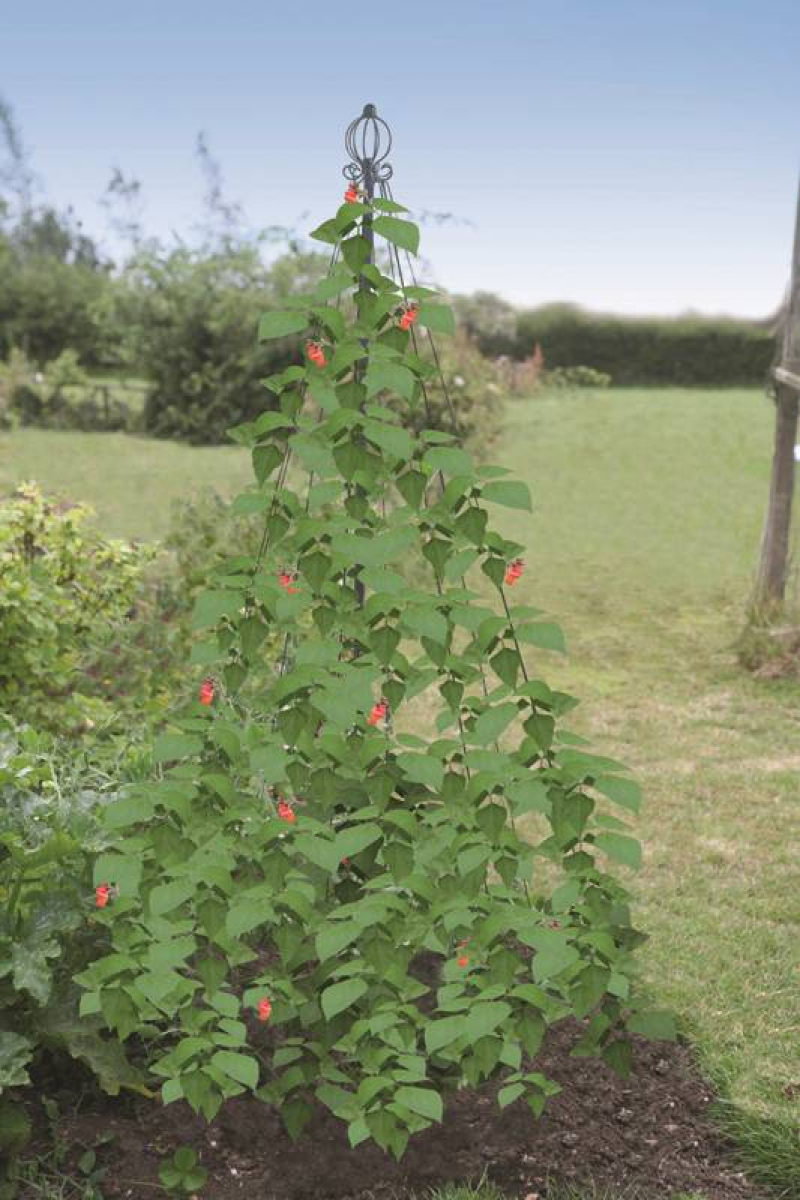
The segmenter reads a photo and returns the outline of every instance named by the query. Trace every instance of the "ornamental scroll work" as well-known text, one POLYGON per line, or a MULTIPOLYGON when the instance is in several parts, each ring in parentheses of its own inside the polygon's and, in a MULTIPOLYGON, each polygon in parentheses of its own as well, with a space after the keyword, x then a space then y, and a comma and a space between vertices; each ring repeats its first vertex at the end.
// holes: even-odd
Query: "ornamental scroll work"
POLYGON ((387 160, 392 144, 392 136, 388 124, 378 116, 374 105, 366 104, 361 115, 349 125, 345 135, 345 147, 351 160, 342 170, 344 177, 352 183, 358 184, 366 182, 378 183, 387 181, 393 176, 393 168, 387 160))

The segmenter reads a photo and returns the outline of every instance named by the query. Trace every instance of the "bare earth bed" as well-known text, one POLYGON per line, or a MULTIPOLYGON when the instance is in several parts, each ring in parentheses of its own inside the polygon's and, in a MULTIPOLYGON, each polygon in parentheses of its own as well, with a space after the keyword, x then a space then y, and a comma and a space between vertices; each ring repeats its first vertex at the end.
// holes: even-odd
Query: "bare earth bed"
MULTIPOLYGON (((689 1046, 636 1038, 632 1076, 623 1081, 599 1060, 569 1057, 567 1052, 579 1033, 577 1023, 566 1022, 551 1031, 533 1066, 564 1086, 537 1122, 522 1100, 500 1111, 492 1087, 462 1091, 447 1104, 444 1122, 411 1139, 407 1153, 399 1164, 371 1143, 350 1150, 344 1125, 320 1107, 301 1142, 292 1144, 275 1113, 253 1099, 232 1100, 209 1127, 183 1103, 162 1107, 147 1101, 89 1096, 72 1115, 64 1116, 61 1132, 76 1162, 83 1150, 96 1144, 98 1132, 112 1136, 98 1152, 98 1162, 108 1169, 101 1188, 107 1197, 144 1198, 158 1193, 158 1163, 180 1145, 193 1145, 210 1176, 202 1195, 209 1200, 228 1200, 245 1195, 260 1200, 382 1200, 410 1193, 424 1195, 430 1188, 449 1182, 476 1181, 484 1174, 514 1200, 545 1200, 548 1185, 592 1181, 597 1189, 635 1190, 636 1196, 663 1200, 683 1191, 711 1200, 760 1200, 769 1194, 748 1181, 736 1163, 732 1148, 708 1116, 714 1093, 697 1072, 689 1046)), ((76 1098, 73 1088, 58 1107, 67 1115, 76 1098)), ((48 1140, 42 1123, 42 1149, 48 1140)))

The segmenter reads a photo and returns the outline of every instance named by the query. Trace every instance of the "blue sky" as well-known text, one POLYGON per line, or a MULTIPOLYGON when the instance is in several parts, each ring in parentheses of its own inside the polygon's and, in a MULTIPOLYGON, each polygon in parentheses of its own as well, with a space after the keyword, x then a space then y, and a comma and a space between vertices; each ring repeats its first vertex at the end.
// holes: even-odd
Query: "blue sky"
POLYGON ((137 4, 4 0, 0 44, 0 91, 11 101, 48 199, 74 207, 88 230, 110 240, 99 200, 115 164, 142 180, 149 231, 164 236, 188 231, 199 219, 202 186, 194 156, 195 135, 203 129, 223 169, 228 194, 241 202, 253 225, 296 224, 303 232, 331 213, 342 197, 343 129, 369 100, 394 130, 395 195, 416 210, 449 211, 474 224, 425 225, 422 250, 437 281, 456 291, 491 289, 522 305, 565 299, 599 309, 632 312, 723 311, 764 317, 776 307, 786 284, 800 161, 800 7, 795 0, 488 0, 397 0, 376 4, 233 0, 137 0, 137 4))

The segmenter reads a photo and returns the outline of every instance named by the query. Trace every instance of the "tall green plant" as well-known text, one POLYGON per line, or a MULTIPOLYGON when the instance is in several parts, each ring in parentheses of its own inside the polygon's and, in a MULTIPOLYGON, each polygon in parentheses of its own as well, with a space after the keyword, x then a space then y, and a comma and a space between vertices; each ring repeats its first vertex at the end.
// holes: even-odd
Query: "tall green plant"
POLYGON ((501 1106, 523 1097, 537 1115, 556 1086, 523 1059, 536 1054, 548 1025, 570 1016, 588 1019, 575 1053, 598 1054, 624 1072, 630 1056, 629 1029, 670 1032, 658 1014, 651 1025, 629 998, 632 952, 644 937, 631 927, 626 892, 597 859, 637 866, 640 848, 621 821, 601 810, 602 797, 635 812, 640 793, 618 762, 592 755, 557 723, 576 701, 528 675, 522 646, 560 648, 561 632, 536 609, 509 601, 507 566, 525 548, 489 528, 489 503, 530 510, 529 489, 498 466, 474 466, 451 433, 404 430, 384 401, 389 394, 424 409, 431 367, 418 330, 449 331, 453 318, 429 288, 402 285, 373 266, 363 221, 399 251, 417 252, 418 231, 395 202, 346 203, 314 235, 336 247, 337 264, 313 292, 262 318, 261 338, 306 335, 309 361, 269 380, 280 406, 234 432, 252 451, 257 486, 236 501, 236 509, 264 515, 259 553, 230 558, 197 603, 195 660, 214 678, 155 746, 162 776, 106 810, 119 841, 95 865, 95 883, 114 885, 118 895, 98 916, 111 927, 115 951, 82 974, 83 1013, 101 1013, 123 1038, 146 1026, 165 1103, 183 1098, 210 1119, 225 1099, 249 1090, 278 1108, 292 1137, 302 1131, 316 1098, 347 1123, 352 1145, 370 1138, 400 1156, 410 1135, 441 1119, 447 1091, 499 1076, 501 1106), (284 641, 278 668, 255 695, 243 686, 274 630, 284 641), (406 717, 424 696, 433 738, 408 733, 406 717), (412 587, 398 568, 417 557, 429 573, 426 587, 412 587), (548 829, 534 846, 517 829, 530 818, 548 829), (308 474, 304 487, 289 486, 290 463, 308 474), (353 290, 353 316, 347 322, 337 299, 353 290))

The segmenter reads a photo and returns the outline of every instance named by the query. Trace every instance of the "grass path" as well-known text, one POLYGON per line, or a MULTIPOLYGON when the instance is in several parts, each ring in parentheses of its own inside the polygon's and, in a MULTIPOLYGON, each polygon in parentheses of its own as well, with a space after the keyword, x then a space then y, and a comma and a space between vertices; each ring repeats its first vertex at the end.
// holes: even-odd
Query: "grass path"
POLYGON ((727 1116, 753 1161, 774 1178, 800 1186, 800 1149, 797 1114, 800 1072, 800 686, 755 682, 737 668, 733 651, 749 589, 767 495, 772 412, 757 393, 620 392, 518 403, 511 407, 501 461, 532 486, 535 516, 497 512, 503 529, 529 546, 517 599, 546 607, 564 627, 570 652, 566 662, 546 653, 528 659, 536 672, 583 700, 571 727, 592 737, 597 750, 630 764, 645 790, 646 803, 636 825, 644 848, 644 864, 633 885, 639 905, 638 923, 652 935, 642 953, 643 975, 660 1001, 676 1009, 683 1029, 697 1041, 703 1065, 728 1097, 727 1116))

